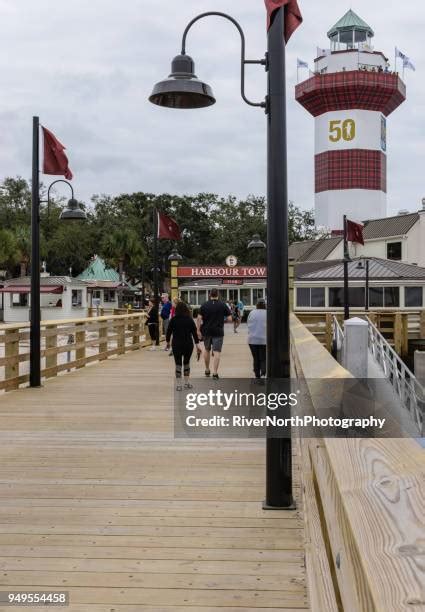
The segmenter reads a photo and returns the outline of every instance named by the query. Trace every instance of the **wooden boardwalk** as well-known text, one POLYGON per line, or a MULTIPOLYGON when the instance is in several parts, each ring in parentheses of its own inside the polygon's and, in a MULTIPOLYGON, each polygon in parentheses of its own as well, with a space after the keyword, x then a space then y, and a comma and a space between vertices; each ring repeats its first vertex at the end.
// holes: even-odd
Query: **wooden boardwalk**
MULTIPOLYGON (((263 441, 174 440, 172 410, 172 359, 163 351, 152 353, 145 349, 47 381, 42 390, 20 390, 0 397, 0 590, 65 590, 70 592, 70 612, 130 612, 149 611, 248 612, 272 610, 296 611, 309 609, 306 589, 303 522, 300 510, 288 512, 263 512, 260 506, 264 495, 264 445, 263 441)), ((223 375, 250 377, 250 358, 244 331, 237 335, 227 334, 223 358, 223 375)), ((202 364, 194 364, 195 373, 202 375, 202 364)), ((25 607, 19 610, 51 610, 25 607)))

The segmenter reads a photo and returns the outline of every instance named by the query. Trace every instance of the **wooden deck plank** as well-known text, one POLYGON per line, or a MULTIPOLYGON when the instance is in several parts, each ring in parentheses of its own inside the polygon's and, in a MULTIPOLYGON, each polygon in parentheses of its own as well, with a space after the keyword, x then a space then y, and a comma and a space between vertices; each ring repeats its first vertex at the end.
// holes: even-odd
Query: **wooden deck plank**
MULTIPOLYGON (((304 561, 302 510, 266 513, 260 508, 264 493, 264 442, 260 440, 174 440, 172 412, 172 361, 165 352, 138 351, 52 380, 39 390, 22 390, 0 397, 0 587, 36 590, 69 589, 71 598, 70 612, 200 611, 221 612, 280 610, 309 610, 304 561)), ((244 334, 226 336, 221 373, 233 376, 250 377, 250 358, 244 334)), ((194 364, 198 375, 202 375, 202 364, 194 364)))

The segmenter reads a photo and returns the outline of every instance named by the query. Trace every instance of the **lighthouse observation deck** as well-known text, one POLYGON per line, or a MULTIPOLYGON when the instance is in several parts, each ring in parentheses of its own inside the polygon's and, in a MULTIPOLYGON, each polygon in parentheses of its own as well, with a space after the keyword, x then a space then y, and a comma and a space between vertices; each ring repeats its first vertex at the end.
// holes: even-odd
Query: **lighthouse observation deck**
POLYGON ((317 74, 297 85, 295 95, 297 101, 312 115, 316 117, 327 112, 352 108, 380 112, 386 116, 390 114, 406 100, 406 88, 404 83, 397 73, 371 71, 363 70, 351 70, 321 74, 317 74))

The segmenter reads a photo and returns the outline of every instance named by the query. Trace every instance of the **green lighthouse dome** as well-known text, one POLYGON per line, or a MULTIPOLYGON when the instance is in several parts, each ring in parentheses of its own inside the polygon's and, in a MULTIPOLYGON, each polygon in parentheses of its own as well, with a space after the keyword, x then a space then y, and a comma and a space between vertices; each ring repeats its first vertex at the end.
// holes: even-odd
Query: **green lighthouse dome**
POLYGON ((333 50, 356 48, 360 43, 365 43, 369 45, 374 33, 373 29, 351 9, 329 30, 327 35, 331 41, 333 50))

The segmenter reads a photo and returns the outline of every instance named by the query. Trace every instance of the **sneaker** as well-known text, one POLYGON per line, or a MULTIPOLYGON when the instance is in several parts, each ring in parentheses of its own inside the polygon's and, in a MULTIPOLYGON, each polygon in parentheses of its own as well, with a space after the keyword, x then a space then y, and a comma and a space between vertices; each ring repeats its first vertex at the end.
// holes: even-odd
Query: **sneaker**
POLYGON ((151 346, 149 349, 149 351, 155 351, 156 349, 156 347, 155 346, 151 346))
POLYGON ((171 351, 170 350, 169 357, 173 357, 173 352, 171 351))
POLYGON ((187 389, 193 389, 193 385, 190 383, 185 383, 184 386, 185 391, 187 389))
POLYGON ((166 351, 170 350, 165 346, 163 350, 166 351))
POLYGON ((206 377, 210 377, 211 372, 209 370, 205 370, 205 375, 206 377))
POLYGON ((215 380, 219 380, 219 375, 217 374, 213 374, 212 378, 215 380))

